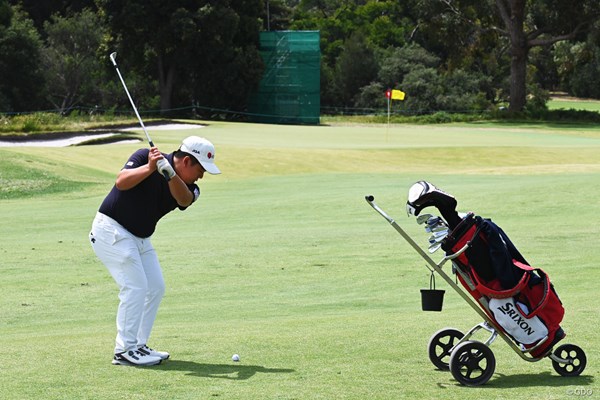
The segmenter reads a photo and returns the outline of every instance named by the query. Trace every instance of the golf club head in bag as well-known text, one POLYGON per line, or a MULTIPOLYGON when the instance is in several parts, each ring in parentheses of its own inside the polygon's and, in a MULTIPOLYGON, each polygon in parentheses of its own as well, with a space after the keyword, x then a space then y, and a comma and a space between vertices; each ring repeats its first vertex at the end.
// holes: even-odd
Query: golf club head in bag
POLYGON ((443 217, 451 228, 461 221, 456 211, 457 201, 453 196, 441 190, 431 183, 424 181, 418 181, 410 187, 406 206, 408 215, 419 216, 420 212, 426 207, 433 206, 439 210, 443 217))

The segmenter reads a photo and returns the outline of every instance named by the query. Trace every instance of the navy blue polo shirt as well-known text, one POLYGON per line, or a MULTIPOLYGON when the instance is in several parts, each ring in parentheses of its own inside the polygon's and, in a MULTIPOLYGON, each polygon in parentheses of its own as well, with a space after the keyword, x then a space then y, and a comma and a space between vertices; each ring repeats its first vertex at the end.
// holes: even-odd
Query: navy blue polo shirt
MULTIPOLYGON (((165 215, 176 208, 183 210, 187 208, 178 205, 176 199, 172 196, 166 180, 158 171, 154 171, 151 175, 129 190, 118 190, 115 184, 99 208, 99 212, 108 216, 115 220, 135 236, 143 238, 151 236, 154 232, 158 221, 165 215)), ((132 169, 148 163, 149 148, 136 150, 125 164, 124 169, 132 169)), ((199 194, 199 187, 195 184, 187 185, 196 200, 199 194)), ((172 166, 174 165, 173 154, 163 154, 172 166)))

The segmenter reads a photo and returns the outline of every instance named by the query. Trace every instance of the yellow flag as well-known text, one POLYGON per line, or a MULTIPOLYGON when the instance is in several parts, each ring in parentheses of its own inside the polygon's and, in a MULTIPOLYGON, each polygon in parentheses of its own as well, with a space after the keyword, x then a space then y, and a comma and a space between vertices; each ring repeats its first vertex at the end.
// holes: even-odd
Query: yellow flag
POLYGON ((392 90, 391 97, 392 100, 404 100, 405 96, 405 93, 400 90, 392 90))

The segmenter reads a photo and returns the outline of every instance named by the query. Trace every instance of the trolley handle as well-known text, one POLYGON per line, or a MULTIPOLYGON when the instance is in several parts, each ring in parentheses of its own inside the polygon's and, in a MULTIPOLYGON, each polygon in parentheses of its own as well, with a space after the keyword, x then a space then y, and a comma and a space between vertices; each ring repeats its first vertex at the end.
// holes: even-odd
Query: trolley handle
POLYGON ((391 224, 394 223, 394 219, 392 218, 384 211, 378 206, 374 203, 374 196, 372 195, 368 195, 364 197, 366 198, 365 199, 369 205, 391 224))
MULTIPOLYGON (((364 198, 370 206, 374 209, 385 219, 391 224, 394 225, 395 221, 384 211, 378 206, 374 202, 374 195, 368 195, 364 198)), ((468 241, 463 247, 453 254, 445 256, 443 260, 437 265, 442 266, 446 261, 452 260, 458 257, 468 249, 471 245, 471 241, 468 241)), ((409 243, 413 241, 409 240, 409 243)), ((479 232, 477 230, 476 234, 479 232)))

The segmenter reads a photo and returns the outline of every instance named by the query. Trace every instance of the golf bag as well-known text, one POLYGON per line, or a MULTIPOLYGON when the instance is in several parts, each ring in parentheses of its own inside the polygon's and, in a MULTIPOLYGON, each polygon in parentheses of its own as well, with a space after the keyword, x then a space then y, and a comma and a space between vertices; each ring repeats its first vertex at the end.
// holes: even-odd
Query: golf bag
POLYGON ((512 338, 525 349, 531 349, 530 354, 534 357, 541 357, 566 335, 559 325, 564 315, 564 308, 547 274, 539 268, 531 267, 501 228, 490 220, 469 213, 447 236, 442 243, 442 249, 448 254, 455 253, 469 243, 468 249, 454 260, 458 278, 463 286, 497 324, 512 338))
MULTIPOLYGON (((391 216, 375 203, 373 195, 364 196, 367 203, 389 223, 427 263, 426 267, 432 274, 437 273, 484 320, 465 332, 453 327, 447 327, 432 334, 427 347, 429 358, 433 365, 440 370, 449 370, 457 381, 463 385, 476 386, 485 384, 494 374, 496 360, 490 345, 500 336, 524 361, 535 362, 549 358, 555 371, 562 376, 579 376, 585 369, 587 362, 585 352, 577 345, 566 343, 553 347, 566 336, 560 325, 564 315, 564 308, 547 274, 542 269, 531 267, 501 228, 490 220, 472 214, 459 214, 456 210, 457 202, 453 196, 424 181, 418 181, 410 187, 406 207, 408 213, 415 216, 417 224, 422 225, 426 233, 430 234, 428 252, 432 254, 441 249, 445 251, 444 257, 436 263, 391 216), (430 206, 436 206, 442 217, 427 213, 419 215, 422 210, 430 206), (475 334, 483 330, 491 334, 485 342, 475 338, 475 334), (452 265, 451 270, 456 276, 456 281, 442 268, 449 260, 452 265)), ((443 290, 434 290, 430 284, 430 290, 421 289, 423 311, 441 311, 443 290)))
POLYGON ((523 348, 528 350, 533 357, 543 357, 559 341, 566 335, 559 325, 564 315, 564 308, 547 274, 540 269, 531 267, 501 228, 491 221, 470 213, 462 218, 456 211, 457 202, 453 196, 439 189, 429 182, 419 181, 413 185, 409 191, 407 210, 410 214, 418 215, 425 207, 434 206, 439 210, 451 231, 440 244, 446 255, 457 253, 468 244, 468 249, 453 260, 459 280, 468 293, 481 305, 483 310, 511 337, 523 348))

